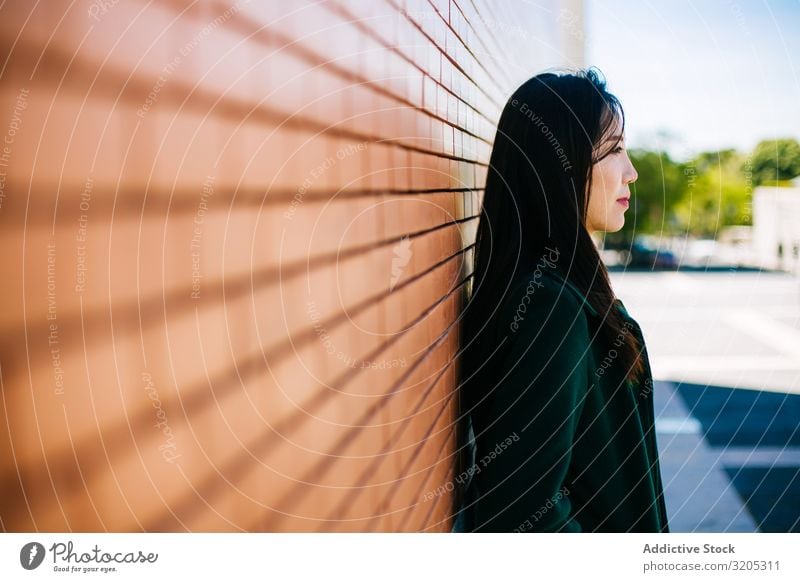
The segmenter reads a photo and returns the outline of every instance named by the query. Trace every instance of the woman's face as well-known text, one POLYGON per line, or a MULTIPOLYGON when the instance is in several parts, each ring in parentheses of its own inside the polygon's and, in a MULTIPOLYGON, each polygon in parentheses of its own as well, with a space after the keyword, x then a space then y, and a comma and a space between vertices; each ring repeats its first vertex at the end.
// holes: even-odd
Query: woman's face
POLYGON ((617 232, 623 227, 625 219, 624 215, 629 206, 630 192, 628 185, 637 179, 638 175, 626 151, 624 137, 613 147, 619 137, 617 128, 608 139, 606 143, 600 145, 601 148, 614 147, 611 152, 591 167, 591 182, 586 223, 587 230, 591 233, 599 231, 606 232, 617 232))

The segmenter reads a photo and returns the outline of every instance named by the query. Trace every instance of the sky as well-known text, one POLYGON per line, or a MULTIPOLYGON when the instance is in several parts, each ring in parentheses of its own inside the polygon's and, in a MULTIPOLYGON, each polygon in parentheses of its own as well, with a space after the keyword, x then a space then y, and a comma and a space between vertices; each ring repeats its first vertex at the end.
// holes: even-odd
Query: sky
POLYGON ((696 152, 732 148, 748 153, 760 140, 784 137, 800 138, 800 0, 586 0, 586 64, 596 66, 604 73, 610 90, 619 97, 625 110, 628 147, 647 147, 666 151, 675 159, 686 159, 696 152))

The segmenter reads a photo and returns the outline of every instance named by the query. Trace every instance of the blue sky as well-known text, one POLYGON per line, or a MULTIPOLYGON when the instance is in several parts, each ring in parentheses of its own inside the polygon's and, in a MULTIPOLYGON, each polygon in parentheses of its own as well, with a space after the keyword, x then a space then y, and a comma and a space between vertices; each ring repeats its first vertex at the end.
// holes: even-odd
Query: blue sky
POLYGON ((587 65, 597 66, 606 76, 610 90, 619 97, 625 109, 629 147, 659 147, 680 159, 699 151, 732 147, 748 152, 759 140, 780 137, 800 138, 800 0, 694 0, 649 1, 645 0, 586 0, 587 65), (664 131, 672 138, 658 137, 664 131))

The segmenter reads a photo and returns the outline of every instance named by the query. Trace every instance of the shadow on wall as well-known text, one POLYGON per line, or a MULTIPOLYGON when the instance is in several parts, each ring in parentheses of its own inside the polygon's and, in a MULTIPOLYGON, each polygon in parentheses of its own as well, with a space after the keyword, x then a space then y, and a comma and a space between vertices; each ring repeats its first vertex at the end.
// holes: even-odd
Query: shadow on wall
POLYGON ((218 1, 189 5, 96 2, 90 5, 6 3, 0 8, 0 41, 8 58, 1 72, 0 103, 5 121, 0 231, 3 246, 0 327, 2 527, 7 531, 449 531, 453 524, 453 491, 426 501, 424 495, 458 476, 456 376, 457 330, 490 148, 502 103, 519 81, 557 62, 558 51, 531 57, 529 31, 539 31, 554 15, 507 3, 492 8, 453 0, 426 4, 414 13, 394 5, 360 3, 358 14, 348 2, 311 3, 218 1))

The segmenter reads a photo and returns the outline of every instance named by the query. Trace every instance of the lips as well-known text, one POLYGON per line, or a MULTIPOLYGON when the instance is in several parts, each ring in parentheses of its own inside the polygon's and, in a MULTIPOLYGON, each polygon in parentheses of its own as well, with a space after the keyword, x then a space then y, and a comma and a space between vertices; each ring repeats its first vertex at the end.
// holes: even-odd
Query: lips
POLYGON ((617 199, 617 202, 626 207, 630 206, 629 205, 629 198, 625 197, 626 198, 621 198, 617 199))

